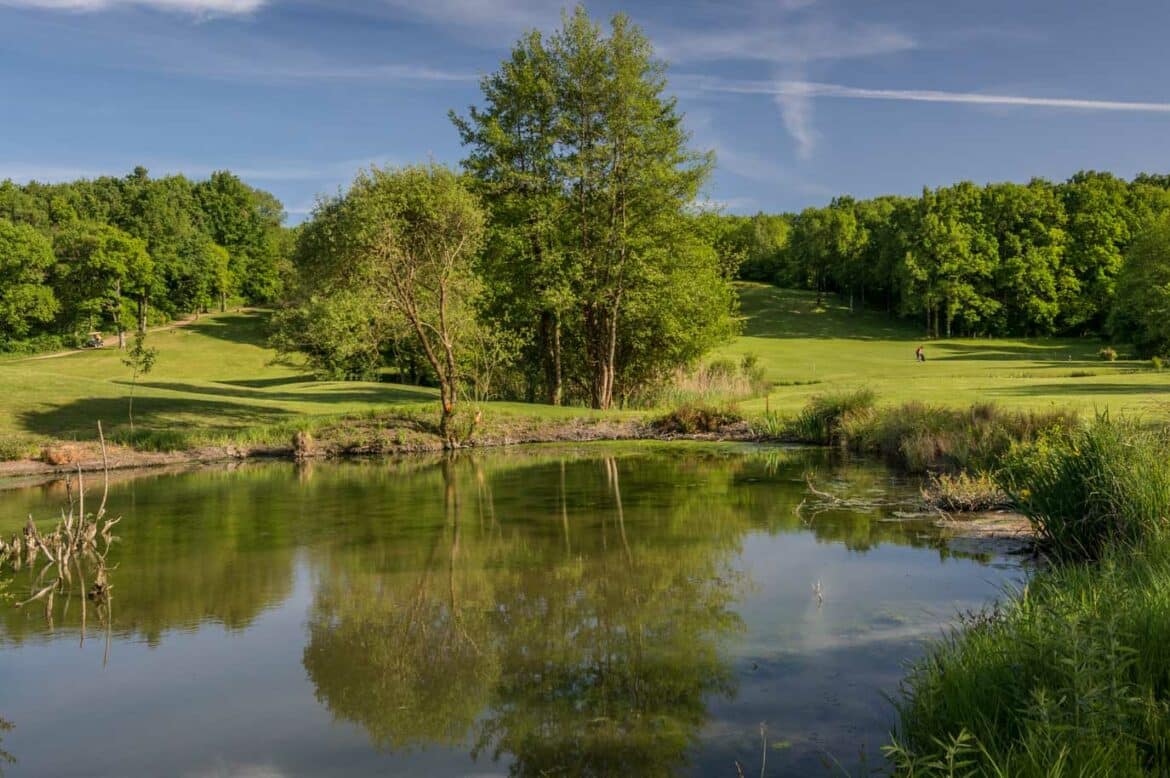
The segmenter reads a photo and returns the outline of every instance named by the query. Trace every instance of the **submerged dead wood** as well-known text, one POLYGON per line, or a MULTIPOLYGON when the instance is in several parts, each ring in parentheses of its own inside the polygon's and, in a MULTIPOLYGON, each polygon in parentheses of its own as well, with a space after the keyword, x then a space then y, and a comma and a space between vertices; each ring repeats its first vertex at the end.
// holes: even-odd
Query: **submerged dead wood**
POLYGON ((41 533, 30 515, 24 530, 6 541, 0 537, 0 573, 29 568, 30 594, 15 605, 20 609, 35 602, 44 602, 46 621, 52 629, 56 599, 62 597, 65 610, 75 598, 81 605, 81 642, 85 641, 90 603, 106 632, 108 657, 111 599, 110 568, 107 562, 109 551, 117 538, 111 532, 121 518, 108 518, 106 511, 109 481, 105 439, 99 422, 98 426, 104 469, 102 496, 96 511, 87 512, 84 475, 78 467, 75 490, 72 478, 66 481, 68 501, 56 526, 49 533, 41 533))

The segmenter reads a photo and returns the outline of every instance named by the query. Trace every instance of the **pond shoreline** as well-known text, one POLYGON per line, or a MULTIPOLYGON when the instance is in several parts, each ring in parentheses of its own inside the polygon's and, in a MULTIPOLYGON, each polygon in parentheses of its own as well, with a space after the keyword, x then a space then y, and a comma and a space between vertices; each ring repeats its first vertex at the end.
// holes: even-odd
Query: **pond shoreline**
MULTIPOLYGON (((105 462, 98 442, 59 442, 45 447, 45 458, 0 461, 0 490, 28 485, 29 480, 68 476, 77 472, 128 471, 136 470, 149 471, 173 466, 213 464, 256 459, 317 460, 441 453, 445 449, 437 435, 432 441, 414 436, 400 443, 383 435, 371 440, 356 442, 336 436, 327 436, 297 447, 292 440, 288 445, 225 444, 165 452, 143 451, 126 446, 108 445, 105 462), (43 460, 53 456, 65 460, 57 465, 43 460)), ((726 426, 715 432, 686 434, 662 431, 643 421, 575 419, 565 423, 532 425, 517 424, 483 433, 460 447, 459 451, 553 443, 644 441, 670 442, 675 441, 796 443, 756 434, 748 425, 741 423, 726 426)), ((396 432, 393 427, 384 432, 396 432)))

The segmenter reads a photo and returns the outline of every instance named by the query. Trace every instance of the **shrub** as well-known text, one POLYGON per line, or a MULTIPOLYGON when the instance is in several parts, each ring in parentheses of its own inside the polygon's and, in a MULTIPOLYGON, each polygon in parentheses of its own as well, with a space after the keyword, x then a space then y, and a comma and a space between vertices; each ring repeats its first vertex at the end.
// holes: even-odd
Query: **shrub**
POLYGON ((651 422, 651 426, 660 433, 679 434, 713 433, 725 426, 742 421, 742 417, 732 409, 693 404, 687 404, 675 409, 651 422))
POLYGON ((1136 555, 1129 549, 1110 549, 1100 565, 1067 564, 1038 575, 1012 603, 967 620, 966 628, 933 647, 904 680, 897 706, 899 723, 893 744, 885 750, 898 774, 921 776, 964 775, 1034 776, 1078 775, 1123 776, 1170 775, 1170 620, 1170 560, 1166 546, 1153 545, 1136 555), (964 763, 961 770, 947 771, 957 763, 964 763))
POLYGON ((1158 356, 1153 356, 1151 359, 1151 364, 1155 371, 1161 372, 1164 366, 1164 362, 1162 358, 1158 356))
POLYGON ((681 369, 676 371, 669 381, 631 399, 634 405, 644 407, 675 407, 688 404, 715 405, 747 399, 765 394, 769 388, 764 369, 755 355, 746 354, 738 364, 730 359, 720 358, 696 369, 681 369))
POLYGON ((1060 558, 1096 558, 1109 543, 1132 544, 1163 533, 1170 518, 1170 463, 1166 458, 1166 434, 1146 430, 1129 420, 1113 419, 1103 413, 1087 426, 1047 433, 1031 444, 1018 446, 1005 457, 998 480, 1034 525, 1041 540, 1060 558))
POLYGON ((1098 355, 1102 360, 1110 362, 1116 361, 1118 357, 1118 353, 1112 346, 1106 346, 1098 351, 1098 355))
POLYGON ((789 427, 790 436, 802 442, 828 445, 847 442, 846 430, 855 427, 863 420, 867 420, 873 415, 875 399, 874 392, 866 387, 855 390, 815 395, 789 427))
POLYGON ((973 475, 963 472, 956 474, 941 473, 931 475, 922 493, 926 505, 945 511, 958 512, 985 511, 1012 506, 1011 500, 996 483, 992 476, 983 472, 973 475))

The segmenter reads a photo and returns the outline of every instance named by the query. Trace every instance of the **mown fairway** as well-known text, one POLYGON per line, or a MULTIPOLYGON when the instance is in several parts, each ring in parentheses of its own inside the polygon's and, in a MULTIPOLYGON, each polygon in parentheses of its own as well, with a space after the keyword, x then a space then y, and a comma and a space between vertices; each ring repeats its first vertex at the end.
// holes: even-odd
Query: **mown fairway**
MULTIPOLYGON (((784 413, 796 411, 811 395, 831 389, 870 385, 884 404, 911 400, 958 405, 984 400, 1020 407, 1070 406, 1140 413, 1144 418, 1170 417, 1170 371, 1157 372, 1145 361, 1104 362, 1095 355, 1102 344, 1095 340, 966 340, 922 341, 913 327, 875 312, 852 314, 833 297, 817 310, 813 294, 749 284, 741 285, 744 335, 714 355, 738 358, 747 353, 757 354, 776 383, 766 405, 784 413), (914 349, 924 344, 928 360, 922 364, 914 362, 914 349)), ((142 428, 170 428, 221 433, 292 421, 304 415, 332 415, 383 408, 389 405, 430 407, 436 396, 432 389, 378 383, 314 381, 294 367, 273 363, 274 353, 264 346, 265 313, 248 312, 209 316, 186 326, 152 333, 150 340, 160 353, 154 372, 140 379, 135 400, 135 419, 142 428)), ((126 426, 130 373, 115 348, 50 358, 0 360, 0 439, 92 438, 98 419, 111 431, 126 426)), ((497 411, 563 417, 583 411, 500 402, 497 411)), ((747 412, 764 410, 763 398, 742 404, 747 412)))
MULTIPOLYGON (((1005 340, 977 339, 923 340, 919 328, 876 312, 852 314, 833 296, 826 297, 824 309, 815 308, 815 295, 756 284, 741 284, 743 336, 719 353, 737 358, 753 352, 768 369, 768 378, 778 383, 767 402, 772 410, 794 412, 812 395, 834 389, 870 386, 877 394, 879 403, 914 401, 958 406, 986 400, 1013 407, 1071 406, 1091 413, 1095 409, 1140 413, 1144 417, 1170 417, 1170 370, 1156 372, 1147 361, 1104 362, 1096 353, 1105 344, 1095 339, 1051 339, 1005 340), (917 364, 913 355, 917 346, 924 345, 927 361, 917 364)), ((762 410, 766 402, 762 399, 742 404, 746 411, 762 410)))

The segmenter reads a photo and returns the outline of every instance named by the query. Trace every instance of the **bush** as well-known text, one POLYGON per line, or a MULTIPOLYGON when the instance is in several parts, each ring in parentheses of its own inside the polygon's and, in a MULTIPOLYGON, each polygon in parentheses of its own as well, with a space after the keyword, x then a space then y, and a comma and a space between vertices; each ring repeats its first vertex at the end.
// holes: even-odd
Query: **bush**
POLYGON ((1102 360, 1110 362, 1116 361, 1118 357, 1118 353, 1114 348, 1107 346, 1098 351, 1098 355, 1102 360))
POLYGON ((744 420, 738 413, 731 409, 692 404, 687 404, 675 409, 667 414, 652 421, 651 426, 660 433, 679 434, 713 433, 726 426, 744 420))
POLYGON ((850 391, 822 394, 814 396, 799 415, 793 420, 789 430, 790 436, 801 442, 828 445, 847 442, 845 431, 872 417, 876 395, 867 387, 850 391))
POLYGON ((995 482, 992 476, 982 472, 974 475, 963 472, 954 475, 945 473, 931 475, 926 486, 922 491, 923 498, 927 505, 944 511, 957 512, 986 511, 1012 506, 1011 500, 995 482))
POLYGON ((1170 463, 1166 458, 1167 435, 1146 430, 1131 421, 1113 419, 1102 413, 1088 426, 1056 431, 1041 436, 1035 443, 1016 447, 1005 458, 997 479, 1033 524, 1041 540, 1060 558, 1096 558, 1107 545, 1114 543, 1133 544, 1153 536, 1162 536, 1170 518, 1170 463))
POLYGON ((1164 362, 1162 358, 1158 356, 1153 356, 1151 359, 1151 364, 1155 371, 1161 372, 1164 366, 1164 362))
POLYGON ((1152 546, 1140 554, 1122 548, 1111 549, 1100 565, 1068 564, 1039 575, 1012 603, 966 619, 965 631, 953 633, 910 671, 897 702, 899 724, 894 743, 885 750, 898 774, 921 776, 964 775, 1034 776, 1078 775, 1129 776, 1170 774, 1170 632, 1170 560, 1166 546, 1152 546))

